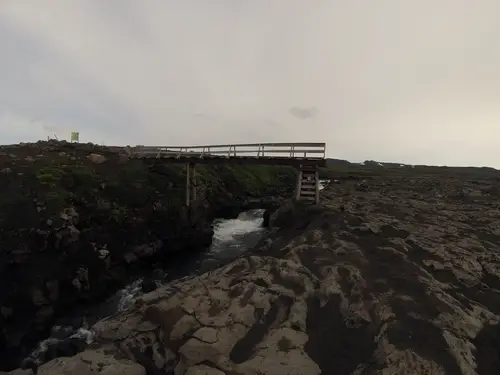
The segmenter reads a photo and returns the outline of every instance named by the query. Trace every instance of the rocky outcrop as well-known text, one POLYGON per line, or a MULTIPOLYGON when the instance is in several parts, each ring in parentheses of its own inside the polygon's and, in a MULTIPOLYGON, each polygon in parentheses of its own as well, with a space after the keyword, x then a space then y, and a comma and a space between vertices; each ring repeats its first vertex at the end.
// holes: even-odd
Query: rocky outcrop
POLYGON ((198 174, 200 199, 188 209, 184 206, 185 169, 179 165, 150 165, 143 161, 130 159, 130 150, 126 148, 111 148, 88 144, 74 144, 53 141, 0 147, 0 224, 0 369, 16 368, 38 340, 45 337, 53 324, 61 315, 100 301, 128 282, 135 273, 149 273, 152 264, 168 262, 173 252, 198 251, 211 244, 213 232, 211 225, 214 214, 220 205, 233 199, 244 201, 264 193, 280 194, 288 181, 274 177, 286 175, 293 176, 293 170, 268 167, 199 167, 198 174))
POLYGON ((39 374, 60 374, 71 368, 73 374, 113 373, 130 369, 130 373, 190 375, 199 374, 230 375, 397 374, 496 374, 500 365, 500 195, 494 181, 471 181, 431 178, 386 178, 372 180, 368 183, 350 182, 330 185, 323 193, 321 206, 288 205, 275 212, 269 220, 274 233, 249 254, 221 268, 192 279, 178 281, 138 298, 131 309, 95 324, 97 340, 91 349, 78 356, 53 360, 39 368, 39 374))

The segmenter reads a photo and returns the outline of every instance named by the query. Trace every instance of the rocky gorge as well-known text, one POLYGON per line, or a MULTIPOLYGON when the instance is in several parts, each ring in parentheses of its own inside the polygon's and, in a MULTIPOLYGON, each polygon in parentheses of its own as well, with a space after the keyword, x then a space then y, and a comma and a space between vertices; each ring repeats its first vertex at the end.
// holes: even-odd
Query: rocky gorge
POLYGON ((0 371, 15 368, 39 340, 47 335, 56 320, 70 311, 83 309, 106 298, 138 275, 148 273, 169 263, 173 257, 202 250, 211 244, 213 233, 212 222, 215 217, 235 217, 240 212, 250 208, 276 206, 281 198, 291 194, 294 185, 295 171, 288 167, 204 166, 199 168, 199 200, 187 210, 184 205, 185 168, 181 165, 152 165, 132 158, 129 147, 105 147, 92 144, 73 144, 65 142, 49 141, 0 147, 0 371))
MULTIPOLYGON (((500 193, 497 178, 461 178, 412 175, 340 181, 325 188, 320 206, 310 206, 289 202, 269 217, 271 233, 252 250, 229 264, 196 277, 177 281, 137 298, 131 307, 94 325, 96 340, 87 350, 72 357, 54 359, 38 368, 37 374, 138 374, 212 375, 407 374, 496 374, 500 365, 500 193)), ((13 371, 10 375, 33 374, 32 369, 13 371)))

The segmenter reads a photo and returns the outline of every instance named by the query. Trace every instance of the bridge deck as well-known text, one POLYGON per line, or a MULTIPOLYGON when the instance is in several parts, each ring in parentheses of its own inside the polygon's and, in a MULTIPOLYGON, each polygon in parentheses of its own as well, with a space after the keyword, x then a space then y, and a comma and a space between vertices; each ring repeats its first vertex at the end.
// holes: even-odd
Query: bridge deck
POLYGON ((325 164, 325 159, 326 143, 262 143, 260 144, 244 144, 222 145, 192 146, 136 146, 133 151, 134 158, 146 159, 157 162, 178 163, 193 163, 210 164, 223 163, 246 164, 295 165, 304 164, 322 166, 325 164))

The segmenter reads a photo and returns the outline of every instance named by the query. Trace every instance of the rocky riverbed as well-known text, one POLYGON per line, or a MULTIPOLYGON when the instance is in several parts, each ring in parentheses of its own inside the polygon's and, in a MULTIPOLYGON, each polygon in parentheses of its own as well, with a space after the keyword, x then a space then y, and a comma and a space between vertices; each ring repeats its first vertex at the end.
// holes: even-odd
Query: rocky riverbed
POLYGON ((193 277, 214 269, 233 260, 255 245, 267 231, 263 226, 263 209, 257 209, 243 212, 234 219, 215 219, 214 224, 214 236, 211 246, 204 251, 194 253, 173 259, 162 268, 158 268, 139 277, 107 300, 99 304, 87 306, 59 319, 52 328, 50 337, 41 341, 35 350, 23 360, 22 367, 37 367, 54 358, 73 355, 85 349, 87 345, 93 342, 94 334, 91 328, 98 320, 127 309, 133 304, 135 299, 146 293, 175 280, 193 277))
POLYGON ((451 178, 409 176, 376 178, 364 182, 350 181, 329 185, 322 194, 321 206, 286 205, 270 217, 271 234, 252 251, 227 265, 189 280, 177 281, 137 298, 129 309, 99 322, 93 327, 97 339, 87 350, 73 357, 56 359, 38 368, 38 374, 137 374, 216 375, 403 374, 497 374, 500 363, 500 193, 495 179, 464 180, 451 178))

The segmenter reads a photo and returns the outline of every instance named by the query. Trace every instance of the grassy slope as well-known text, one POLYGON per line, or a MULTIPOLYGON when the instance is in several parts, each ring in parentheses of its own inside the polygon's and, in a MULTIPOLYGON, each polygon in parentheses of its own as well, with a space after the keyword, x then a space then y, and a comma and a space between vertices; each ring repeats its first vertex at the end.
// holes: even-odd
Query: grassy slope
MULTIPOLYGON (((35 227, 41 218, 52 218, 67 206, 76 206, 84 209, 95 204, 109 215, 109 219, 119 223, 131 215, 137 214, 154 203, 160 203, 175 211, 184 204, 186 171, 183 165, 170 164, 151 169, 145 162, 138 160, 129 160, 115 152, 99 146, 58 143, 49 144, 45 143, 0 147, 0 186, 2 190, 0 197, 0 226, 35 227), (93 152, 107 157, 107 161, 99 164, 88 160, 87 156, 93 152), (15 211, 21 211, 24 215, 5 216, 15 211)), ((294 187, 294 171, 285 167, 251 166, 197 166, 198 182, 201 186, 200 191, 208 200, 226 196, 242 196, 255 197, 287 190, 294 187)))
MULTIPOLYGON (((198 223, 189 223, 184 211, 186 170, 184 166, 173 164, 152 167, 140 160, 130 160, 124 155, 99 146, 41 142, 42 143, 0 148, 0 253, 30 252, 52 245, 46 243, 51 234, 66 224, 67 220, 61 213, 70 209, 76 210, 78 217, 72 220, 84 243, 94 243, 97 248, 105 247, 119 257, 131 246, 147 243, 159 237, 166 238, 178 237, 183 227, 193 227, 198 223), (92 153, 104 156, 107 160, 102 163, 95 163, 87 158, 92 153)), ((295 183, 295 171, 289 168, 262 166, 218 166, 197 166, 199 196, 217 205, 236 199, 281 194, 290 195, 295 183)))

